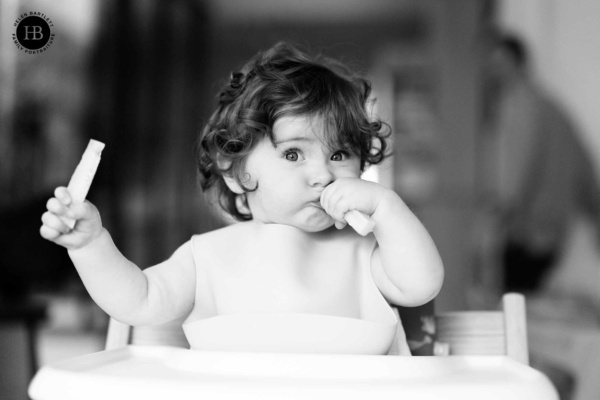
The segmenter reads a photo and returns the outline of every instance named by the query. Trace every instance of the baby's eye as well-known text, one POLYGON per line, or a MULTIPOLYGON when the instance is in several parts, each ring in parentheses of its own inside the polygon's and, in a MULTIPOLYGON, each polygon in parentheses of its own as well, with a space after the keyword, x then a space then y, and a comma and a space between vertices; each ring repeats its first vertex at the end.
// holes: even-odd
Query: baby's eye
POLYGON ((284 155, 286 160, 291 161, 297 161, 299 157, 298 154, 298 152, 294 150, 286 151, 284 155))
POLYGON ((342 161, 346 160, 349 156, 349 153, 345 151, 337 151, 331 156, 331 160, 334 161, 342 161))

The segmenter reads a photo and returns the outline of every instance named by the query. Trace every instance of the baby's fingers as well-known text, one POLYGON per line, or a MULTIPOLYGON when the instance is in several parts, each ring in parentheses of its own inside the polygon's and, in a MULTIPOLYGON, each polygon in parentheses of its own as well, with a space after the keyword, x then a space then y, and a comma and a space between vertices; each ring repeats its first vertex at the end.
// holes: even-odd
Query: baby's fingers
MULTIPOLYGON (((332 186, 328 186, 322 193, 320 202, 325 211, 333 218, 341 223, 344 222, 344 215, 348 210, 347 206, 343 200, 341 193, 331 189, 332 186)), ((336 227, 339 229, 343 228, 343 226, 339 226, 336 223, 336 227)))
POLYGON ((69 218, 75 218, 72 212, 67 205, 63 201, 56 197, 53 197, 48 200, 46 207, 49 212, 59 216, 65 216, 69 218))
POLYGON ((67 188, 62 186, 60 186, 55 189, 54 193, 55 197, 61 201, 61 202, 67 206, 69 206, 72 202, 72 200, 69 192, 67 188))
POLYGON ((40 228, 40 235, 45 239, 50 241, 54 241, 55 240, 62 235, 62 233, 46 225, 42 225, 40 228))
POLYGON ((44 233, 42 236, 46 238, 55 238, 62 234, 70 233, 71 229, 59 216, 54 213, 47 211, 42 216, 43 229, 44 233), (49 237, 44 236, 44 234, 48 235, 49 237))
POLYGON ((335 223, 335 227, 338 229, 343 229, 347 224, 348 223, 344 220, 340 221, 341 220, 336 220, 335 223))

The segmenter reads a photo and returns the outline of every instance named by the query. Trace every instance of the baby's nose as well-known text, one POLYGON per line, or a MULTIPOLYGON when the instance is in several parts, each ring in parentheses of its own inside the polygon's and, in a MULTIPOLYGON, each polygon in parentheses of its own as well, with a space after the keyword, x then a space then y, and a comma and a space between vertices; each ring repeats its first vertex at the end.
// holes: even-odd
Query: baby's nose
POLYGON ((310 185, 315 187, 320 186, 324 188, 325 187, 334 181, 334 176, 332 172, 328 166, 324 163, 315 167, 311 172, 310 179, 310 185))

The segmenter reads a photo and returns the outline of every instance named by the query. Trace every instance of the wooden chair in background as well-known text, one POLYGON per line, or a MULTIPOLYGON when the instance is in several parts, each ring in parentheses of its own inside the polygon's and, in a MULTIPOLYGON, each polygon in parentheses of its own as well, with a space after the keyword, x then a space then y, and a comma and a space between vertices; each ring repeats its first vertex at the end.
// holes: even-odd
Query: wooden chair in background
POLYGON ((504 355, 529 366, 529 360, 526 321, 525 297, 517 293, 508 293, 503 295, 501 309, 497 311, 461 311, 436 313, 437 348, 442 349, 441 353, 445 353, 449 355, 504 355))

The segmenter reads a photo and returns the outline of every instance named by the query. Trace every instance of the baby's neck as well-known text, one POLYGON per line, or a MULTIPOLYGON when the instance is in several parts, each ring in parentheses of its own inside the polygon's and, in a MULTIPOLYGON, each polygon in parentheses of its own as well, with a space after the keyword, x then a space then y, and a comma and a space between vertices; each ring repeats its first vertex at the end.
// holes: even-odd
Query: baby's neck
POLYGON ((291 232, 287 234, 289 234, 314 238, 325 237, 330 235, 336 232, 338 230, 333 226, 328 228, 321 231, 313 232, 307 231, 296 226, 287 224, 271 223, 265 223, 257 221, 250 221, 247 223, 256 225, 256 229, 268 231, 281 231, 283 235, 285 231, 286 232, 291 232))

